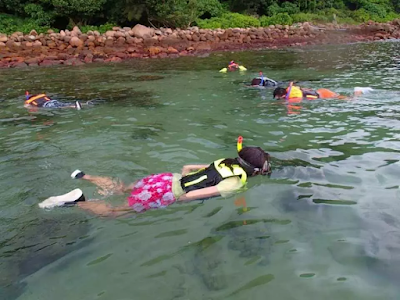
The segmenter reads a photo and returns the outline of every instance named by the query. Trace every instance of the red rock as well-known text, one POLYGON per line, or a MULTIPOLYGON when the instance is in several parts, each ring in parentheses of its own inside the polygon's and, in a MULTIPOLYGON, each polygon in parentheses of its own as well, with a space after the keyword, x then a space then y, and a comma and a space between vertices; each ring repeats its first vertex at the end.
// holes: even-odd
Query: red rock
POLYGON ((62 63, 65 65, 73 65, 74 62, 78 60, 75 58, 71 58, 66 60, 62 63))
POLYGON ((85 64, 86 63, 90 63, 93 62, 93 55, 89 53, 89 54, 86 55, 84 59, 85 64))
POLYGON ((136 24, 132 29, 132 35, 138 38, 148 38, 153 36, 155 30, 139 24, 136 24))
POLYGON ((25 59, 25 62, 30 65, 33 64, 38 64, 40 62, 40 58, 36 57, 32 57, 34 58, 29 58, 25 59))
POLYGON ((123 60, 119 57, 113 57, 106 59, 105 62, 120 62, 123 60))
POLYGON ((94 60, 93 58, 93 63, 103 63, 104 61, 104 59, 100 58, 95 58, 94 60))
POLYGON ((78 66, 86 64, 80 60, 76 59, 78 60, 73 61, 72 65, 74 66, 78 66))
POLYGON ((58 65, 62 63, 61 61, 57 60, 45 60, 47 59, 43 60, 40 64, 40 66, 47 66, 58 65))
POLYGON ((56 59, 61 60, 67 60, 69 57, 70 56, 66 53, 58 53, 56 59))
POLYGON ((195 49, 198 51, 210 51, 211 49, 211 45, 207 43, 201 43, 197 45, 195 49))
POLYGON ((162 48, 160 47, 156 47, 152 46, 148 48, 148 54, 149 52, 150 56, 154 56, 160 53, 161 51, 162 53, 162 48))
POLYGON ((73 47, 82 47, 84 43, 84 42, 77 37, 72 37, 69 42, 69 44, 73 47))
POLYGON ((105 44, 106 47, 112 47, 114 44, 114 40, 112 39, 107 39, 104 44, 105 44))
POLYGON ((180 52, 176 49, 170 46, 170 47, 167 48, 167 52, 171 54, 176 54, 180 52))
POLYGON ((143 56, 143 54, 139 53, 131 53, 129 56, 132 58, 142 58, 143 56))
POLYGON ((8 39, 7 35, 3 34, 0 34, 0 42, 5 43, 9 40, 8 39))
POLYGON ((12 64, 11 63, 11 67, 16 68, 22 68, 27 67, 27 64, 24 62, 16 62, 12 64))

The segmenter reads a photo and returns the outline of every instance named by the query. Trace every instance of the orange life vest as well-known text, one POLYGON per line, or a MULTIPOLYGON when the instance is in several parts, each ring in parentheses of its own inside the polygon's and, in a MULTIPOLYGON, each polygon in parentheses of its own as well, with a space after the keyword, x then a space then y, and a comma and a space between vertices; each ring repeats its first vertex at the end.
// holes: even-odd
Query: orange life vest
POLYGON ((37 106, 43 103, 52 100, 45 94, 40 94, 30 97, 27 101, 26 99, 25 104, 27 104, 37 106))

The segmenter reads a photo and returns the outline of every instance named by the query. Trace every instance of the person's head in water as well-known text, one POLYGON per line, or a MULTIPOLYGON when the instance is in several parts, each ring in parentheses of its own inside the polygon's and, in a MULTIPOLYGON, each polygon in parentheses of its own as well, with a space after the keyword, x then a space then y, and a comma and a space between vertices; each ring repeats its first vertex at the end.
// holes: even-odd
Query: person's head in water
POLYGON ((258 147, 244 147, 238 154, 237 160, 249 176, 261 175, 265 175, 271 173, 270 159, 270 155, 263 150, 262 148, 258 147))
POLYGON ((285 88, 279 87, 275 89, 273 93, 273 97, 276 99, 281 99, 286 97, 287 92, 285 88))
POLYGON ((228 66, 228 68, 230 71, 234 71, 238 69, 239 69, 239 64, 238 64, 234 61, 233 60, 231 61, 230 62, 228 66))
POLYGON ((235 164, 239 164, 245 171, 248 176, 265 175, 270 174, 271 172, 270 159, 270 155, 263 150, 262 148, 258 147, 243 147, 239 152, 237 158, 233 159, 229 158, 222 161, 220 164, 224 164, 229 167, 235 164))

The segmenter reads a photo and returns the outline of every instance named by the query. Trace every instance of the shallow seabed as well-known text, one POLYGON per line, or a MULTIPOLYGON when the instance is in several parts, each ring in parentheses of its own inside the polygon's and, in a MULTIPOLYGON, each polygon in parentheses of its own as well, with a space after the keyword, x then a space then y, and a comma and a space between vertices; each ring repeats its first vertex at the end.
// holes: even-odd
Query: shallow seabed
MULTIPOLYGON (((399 83, 400 43, 390 42, 283 50, 213 54, 209 57, 132 61, 116 64, 93 64, 80 67, 32 68, 21 70, 0 70, 0 184, 3 192, 0 198, 0 299, 39 300, 102 299, 118 300, 133 299, 297 299, 400 299, 400 207, 399 202, 400 102, 399 83), (243 135, 245 145, 260 145, 274 156, 272 176, 251 179, 248 190, 231 198, 172 205, 167 209, 113 219, 98 218, 74 208, 60 208, 49 211, 39 209, 37 204, 44 199, 79 187, 91 198, 103 198, 90 183, 72 180, 69 176, 74 169, 79 168, 90 174, 111 175, 129 182, 153 172, 179 172, 183 164, 208 163, 220 157, 235 157, 237 135, 243 135), (349 101, 337 100, 311 101, 291 106, 271 99, 272 90, 244 87, 260 70, 275 80, 300 80, 306 86, 316 88, 325 87, 349 95, 355 86, 371 86, 376 92, 349 101), (29 111, 22 106, 25 89, 34 93, 45 92, 60 100, 95 100, 96 105, 80 110, 29 111), (248 72, 223 74, 217 72, 232 58, 248 68, 248 72)), ((116 205, 124 201, 124 196, 109 196, 107 200, 116 205)))

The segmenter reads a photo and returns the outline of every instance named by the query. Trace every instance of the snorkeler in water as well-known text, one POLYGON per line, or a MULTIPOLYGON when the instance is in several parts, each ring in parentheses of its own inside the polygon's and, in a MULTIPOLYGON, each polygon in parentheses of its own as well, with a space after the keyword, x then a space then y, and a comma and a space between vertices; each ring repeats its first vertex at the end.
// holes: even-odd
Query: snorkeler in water
POLYGON ((263 75, 263 72, 260 71, 259 73, 259 77, 253 78, 252 83, 251 81, 251 86, 256 87, 275 87, 279 85, 278 82, 263 75))
POLYGON ((57 206, 76 205, 83 209, 102 216, 116 216, 127 211, 143 212, 150 209, 163 208, 177 202, 197 200, 220 196, 227 196, 241 189, 246 185, 248 178, 260 175, 271 174, 270 155, 259 147, 242 147, 242 138, 239 136, 237 147, 239 155, 235 158, 223 158, 206 165, 187 165, 183 167, 181 174, 175 173, 163 173, 148 176, 129 185, 126 185, 120 181, 105 177, 100 177, 86 174, 78 169, 71 174, 71 178, 85 180, 93 183, 102 189, 100 193, 105 194, 111 192, 121 194, 130 193, 127 204, 117 207, 113 207, 102 201, 85 201, 82 191, 78 189, 68 194, 49 198, 38 205, 42 208, 49 208, 57 206))
POLYGON ((45 94, 30 95, 28 91, 26 91, 25 95, 25 99, 24 106, 29 107, 51 108, 74 108, 78 110, 79 110, 83 107, 79 101, 75 101, 75 103, 67 102, 63 102, 56 100, 52 99, 45 94))
MULTIPOLYGON (((272 96, 276 99, 283 99, 296 101, 304 99, 310 100, 323 99, 349 99, 349 97, 339 94, 328 89, 323 88, 316 90, 314 90, 293 85, 291 82, 287 88, 278 87, 274 91, 272 96)), ((374 90, 368 87, 355 87, 354 90, 354 96, 358 96, 374 90)))
POLYGON ((228 67, 226 67, 220 70, 219 72, 224 73, 228 72, 226 71, 233 72, 238 70, 241 71, 245 71, 247 70, 244 66, 240 65, 234 61, 233 60, 229 62, 228 67))

